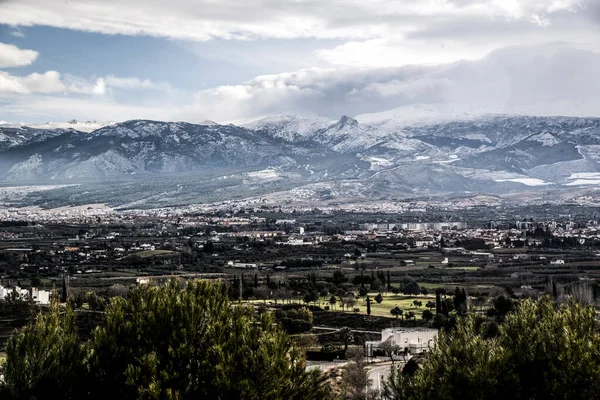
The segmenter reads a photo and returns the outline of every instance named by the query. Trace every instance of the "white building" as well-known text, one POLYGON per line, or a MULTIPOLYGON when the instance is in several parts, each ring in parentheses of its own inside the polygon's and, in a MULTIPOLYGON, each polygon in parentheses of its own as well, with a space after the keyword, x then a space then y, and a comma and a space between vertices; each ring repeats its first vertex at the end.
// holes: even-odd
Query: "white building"
POLYGON ((420 354, 425 352, 433 346, 436 337, 438 333, 438 329, 420 328, 391 328, 382 330, 382 339, 379 341, 369 341, 365 342, 368 356, 372 356, 374 350, 377 350, 382 343, 389 341, 394 345, 398 346, 401 352, 404 348, 408 348, 410 354, 420 354))
POLYGON ((50 304, 50 300, 51 292, 49 291, 44 290, 40 290, 32 286, 31 291, 31 297, 33 301, 37 304, 40 304, 45 305, 50 304))
POLYGON ((229 267, 241 269, 258 269, 258 268, 257 264, 247 263, 242 263, 230 261, 227 264, 228 268, 229 267))

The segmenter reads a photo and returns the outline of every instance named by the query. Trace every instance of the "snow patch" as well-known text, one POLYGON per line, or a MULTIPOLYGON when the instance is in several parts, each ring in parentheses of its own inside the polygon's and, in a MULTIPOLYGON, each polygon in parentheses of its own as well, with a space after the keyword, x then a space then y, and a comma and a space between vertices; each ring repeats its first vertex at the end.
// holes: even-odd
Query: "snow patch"
POLYGON ((279 177, 279 174, 273 169, 265 169, 265 170, 250 172, 248 173, 248 177, 252 178, 263 179, 275 179, 279 177))
POLYGON ((573 186, 592 185, 600 185, 600 179, 580 179, 573 181, 566 184, 566 186, 573 186))
POLYGON ((549 133, 545 132, 537 134, 531 136, 526 139, 528 141, 532 141, 539 142, 544 146, 553 146, 559 143, 559 142, 554 136, 549 133))
POLYGON ((520 183, 529 186, 542 186, 551 184, 540 179, 534 178, 512 178, 510 179, 497 179, 494 181, 499 182, 511 182, 520 183))

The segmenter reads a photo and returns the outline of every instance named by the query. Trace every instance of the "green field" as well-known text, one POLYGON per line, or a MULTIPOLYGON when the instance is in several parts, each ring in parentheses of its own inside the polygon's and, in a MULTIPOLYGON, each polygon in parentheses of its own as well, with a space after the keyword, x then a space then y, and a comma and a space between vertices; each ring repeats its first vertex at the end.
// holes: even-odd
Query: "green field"
MULTIPOLYGON (((371 315, 379 316, 392 317, 390 310, 395 307, 402 309, 405 315, 410 311, 413 311, 419 319, 421 314, 427 307, 425 306, 428 301, 435 301, 435 296, 427 295, 410 296, 408 295, 383 294, 383 301, 378 304, 374 299, 378 292, 372 292, 368 294, 372 301, 371 306, 371 315), (420 307, 415 307, 412 302, 418 300, 424 304, 420 307)), ((367 306, 366 302, 366 298, 359 298, 355 306, 355 307, 360 309, 360 313, 366 313, 367 306)))
POLYGON ((136 256, 142 258, 146 258, 165 255, 177 254, 177 253, 173 251, 163 250, 145 250, 147 251, 142 251, 134 253, 130 256, 136 256))
POLYGON ((481 267, 471 266, 461 266, 457 267, 450 267, 447 269, 454 270, 458 270, 471 271, 475 271, 479 269, 481 267))

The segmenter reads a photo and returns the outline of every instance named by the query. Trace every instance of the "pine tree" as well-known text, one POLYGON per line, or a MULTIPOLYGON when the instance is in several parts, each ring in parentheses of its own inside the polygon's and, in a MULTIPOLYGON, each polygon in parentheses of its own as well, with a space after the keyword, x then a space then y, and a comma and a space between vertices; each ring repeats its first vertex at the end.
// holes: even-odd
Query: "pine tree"
POLYGON ((361 272, 361 289, 364 288, 364 275, 362 269, 361 272))
POLYGON ((78 338, 73 313, 68 306, 63 310, 54 302, 49 313, 42 314, 9 340, 4 373, 8 398, 39 399, 58 392, 63 399, 94 399, 118 398, 135 399, 295 399, 312 400, 329 398, 320 372, 306 371, 303 357, 277 323, 272 313, 266 312, 257 316, 251 306, 232 305, 227 294, 228 287, 219 283, 196 280, 188 281, 184 291, 177 280, 172 279, 166 285, 158 286, 143 285, 133 288, 126 297, 113 297, 102 316, 103 320, 89 341, 83 342, 78 338))
POLYGON ((367 315, 370 316, 371 314, 371 301, 369 296, 367 295, 366 299, 367 307, 367 315))
POLYGON ((64 274, 63 275, 62 289, 61 296, 61 301, 62 303, 66 303, 68 298, 68 290, 66 278, 64 274))

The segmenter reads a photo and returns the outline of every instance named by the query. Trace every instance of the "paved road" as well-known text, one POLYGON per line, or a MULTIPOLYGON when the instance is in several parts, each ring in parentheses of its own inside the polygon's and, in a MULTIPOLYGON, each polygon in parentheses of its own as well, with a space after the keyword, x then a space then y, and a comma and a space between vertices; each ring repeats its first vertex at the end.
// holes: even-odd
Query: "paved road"
MULTIPOLYGON (((380 364, 371 366, 368 373, 368 376, 371 380, 371 390, 375 391, 381 395, 382 388, 383 382, 387 377, 390 373, 392 364, 388 362, 384 364, 380 364)), ((397 361, 396 366, 400 364, 397 361)))

